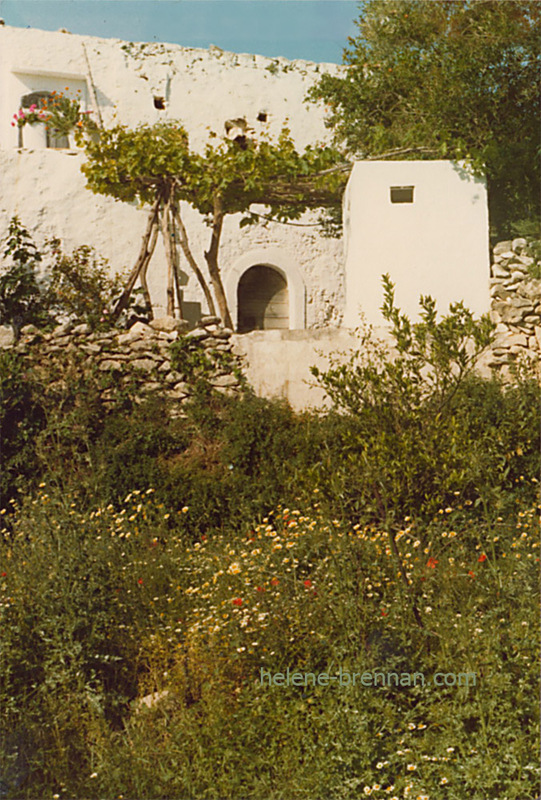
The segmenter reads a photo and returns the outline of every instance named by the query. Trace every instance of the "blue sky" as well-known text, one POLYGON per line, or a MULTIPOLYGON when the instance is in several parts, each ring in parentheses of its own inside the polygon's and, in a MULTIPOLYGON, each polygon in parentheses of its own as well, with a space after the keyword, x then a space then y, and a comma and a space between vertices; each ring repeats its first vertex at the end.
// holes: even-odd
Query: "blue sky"
POLYGON ((0 0, 0 15, 7 25, 55 30, 64 27, 74 33, 116 38, 132 41, 159 41, 204 48, 213 44, 225 50, 316 61, 341 63, 348 36, 356 35, 354 20, 358 15, 358 0, 0 0))

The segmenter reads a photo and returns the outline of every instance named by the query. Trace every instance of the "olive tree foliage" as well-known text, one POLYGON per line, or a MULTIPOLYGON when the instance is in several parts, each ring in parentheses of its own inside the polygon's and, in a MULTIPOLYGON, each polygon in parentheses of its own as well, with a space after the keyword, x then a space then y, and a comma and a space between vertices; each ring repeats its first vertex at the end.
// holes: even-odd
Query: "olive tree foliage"
POLYGON ((347 72, 342 77, 325 75, 311 93, 311 98, 327 103, 327 124, 334 129, 337 143, 345 144, 350 154, 362 158, 413 158, 467 160, 475 172, 487 175, 492 236, 500 239, 516 233, 535 235, 540 215, 540 178, 539 161, 541 118, 541 4, 536 0, 447 0, 429 3, 424 0, 367 0, 360 4, 360 15, 356 21, 358 33, 343 54, 347 72))
POLYGON ((94 141, 85 141, 85 148, 88 159, 82 168, 89 188, 94 192, 111 196, 118 200, 151 206, 139 256, 114 312, 118 316, 126 305, 138 277, 147 295, 146 274, 160 231, 163 238, 168 265, 167 312, 174 316, 176 295, 179 311, 181 307, 179 248, 202 288, 210 314, 218 313, 225 325, 233 327, 219 266, 219 249, 224 220, 227 215, 243 214, 240 226, 256 222, 258 218, 251 208, 255 203, 267 206, 266 218, 284 222, 297 219, 308 209, 339 206, 345 177, 331 169, 341 158, 333 148, 311 146, 298 153, 288 130, 284 127, 277 141, 246 139, 241 143, 212 136, 202 154, 191 149, 186 131, 178 122, 171 121, 129 129, 121 125, 102 131, 94 141), (205 253, 206 269, 194 257, 182 217, 182 203, 187 203, 200 213, 210 230, 209 246, 205 253))

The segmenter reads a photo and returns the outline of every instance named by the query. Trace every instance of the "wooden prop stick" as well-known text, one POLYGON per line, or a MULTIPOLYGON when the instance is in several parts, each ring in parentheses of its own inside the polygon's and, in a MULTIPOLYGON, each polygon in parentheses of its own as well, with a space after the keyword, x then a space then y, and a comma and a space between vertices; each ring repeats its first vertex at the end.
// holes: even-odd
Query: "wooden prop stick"
POLYGON ((160 219, 161 229, 168 269, 167 286, 167 315, 174 318, 174 303, 175 299, 174 274, 174 261, 172 249, 172 242, 171 231, 169 226, 170 210, 171 201, 170 200, 170 194, 168 194, 160 219))
POLYGON ((153 319, 153 312, 152 303, 147 281, 147 277, 148 267, 156 246, 159 229, 156 223, 153 228, 152 236, 148 248, 147 256, 142 268, 139 276, 146 304, 149 310, 150 318, 153 319))
POLYGON ((122 312, 127 306, 132 292, 136 282, 143 268, 148 262, 152 253, 149 253, 149 244, 155 225, 156 227, 161 198, 161 194, 156 200, 151 210, 148 218, 147 225, 142 241, 141 249, 138 258, 125 287, 112 314, 112 319, 116 322, 122 312))

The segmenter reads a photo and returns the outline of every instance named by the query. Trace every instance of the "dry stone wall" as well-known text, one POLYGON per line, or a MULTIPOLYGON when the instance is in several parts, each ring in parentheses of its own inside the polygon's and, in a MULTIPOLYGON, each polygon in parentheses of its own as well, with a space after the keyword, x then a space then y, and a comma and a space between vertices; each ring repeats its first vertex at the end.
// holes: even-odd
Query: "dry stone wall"
MULTIPOLYGON (((59 326, 51 333, 45 333, 30 325, 23 328, 18 342, 11 345, 15 351, 27 358, 30 368, 42 369, 68 355, 75 356, 80 364, 94 367, 134 389, 138 400, 154 392, 171 399, 170 412, 172 416, 182 415, 182 404, 192 396, 197 379, 203 376, 215 391, 232 396, 241 391, 242 379, 240 360, 232 351, 231 331, 221 326, 218 318, 209 316, 201 319, 199 327, 186 333, 187 323, 168 317, 156 319, 149 323, 137 322, 127 331, 110 330, 92 332, 88 325, 67 323, 59 326), (171 345, 176 342, 181 342, 181 356, 176 370, 172 364, 171 345)), ((107 403, 112 391, 104 387, 102 399, 107 403)))
POLYGON ((496 325, 496 334, 489 363, 492 368, 502 368, 514 362, 519 356, 539 359, 541 351, 541 259, 535 257, 532 244, 522 237, 511 241, 500 242, 493 248, 493 262, 491 268, 491 316, 496 325))
MULTIPOLYGON (((171 399, 171 415, 182 415, 182 404, 193 395, 195 378, 202 365, 211 386, 218 392, 234 395, 240 391, 244 379, 240 368, 245 368, 247 378, 260 396, 284 396, 298 409, 323 405, 324 401, 310 386, 309 366, 318 362, 322 349, 329 354, 344 352, 359 346, 352 331, 329 328, 318 331, 278 331, 256 332, 242 336, 222 327, 217 317, 203 317, 195 330, 188 331, 188 323, 163 316, 148 323, 138 322, 127 331, 92 332, 87 325, 68 323, 47 334, 31 326, 23 328, 20 340, 16 343, 11 328, 0 325, 0 348, 12 348, 26 356, 31 364, 41 368, 64 354, 75 354, 80 362, 96 369, 110 380, 135 384, 138 397, 156 392, 171 399), (180 342, 187 369, 172 368, 170 347, 175 342, 180 342)), ((512 380, 509 366, 523 357, 541 363, 541 260, 530 243, 523 238, 498 243, 494 248, 490 283, 492 320, 496 323, 495 338, 491 349, 481 365, 483 372, 487 366, 512 380)), ((104 389, 104 400, 108 399, 108 389, 104 389)))

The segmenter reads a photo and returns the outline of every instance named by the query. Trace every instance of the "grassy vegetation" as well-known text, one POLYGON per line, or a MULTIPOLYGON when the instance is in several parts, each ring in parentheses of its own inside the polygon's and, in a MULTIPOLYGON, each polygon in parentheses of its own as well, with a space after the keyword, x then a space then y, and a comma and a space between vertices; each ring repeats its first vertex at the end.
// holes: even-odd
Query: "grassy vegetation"
POLYGON ((286 404, 259 399, 246 390, 240 400, 214 395, 202 383, 184 418, 170 419, 160 398, 138 405, 128 391, 110 390, 107 410, 99 397, 104 374, 65 367, 61 383, 44 374, 30 373, 17 355, 0 355, 1 425, 3 453, 0 555, 0 795, 7 798, 177 798, 181 800, 348 800, 358 797, 445 800, 533 800, 538 794, 539 510, 538 383, 525 372, 510 386, 457 371, 463 342, 446 326, 439 351, 435 319, 422 351, 422 328, 407 329, 395 318, 398 349, 392 362, 367 349, 344 370, 321 375, 337 405, 332 412, 295 414, 286 404), (395 685, 269 685, 260 675, 287 672, 424 674, 424 683, 395 685), (448 675, 448 685, 435 685, 436 672, 448 675), (466 686, 459 673, 476 673, 466 686), (140 700, 154 694, 150 708, 140 700))

